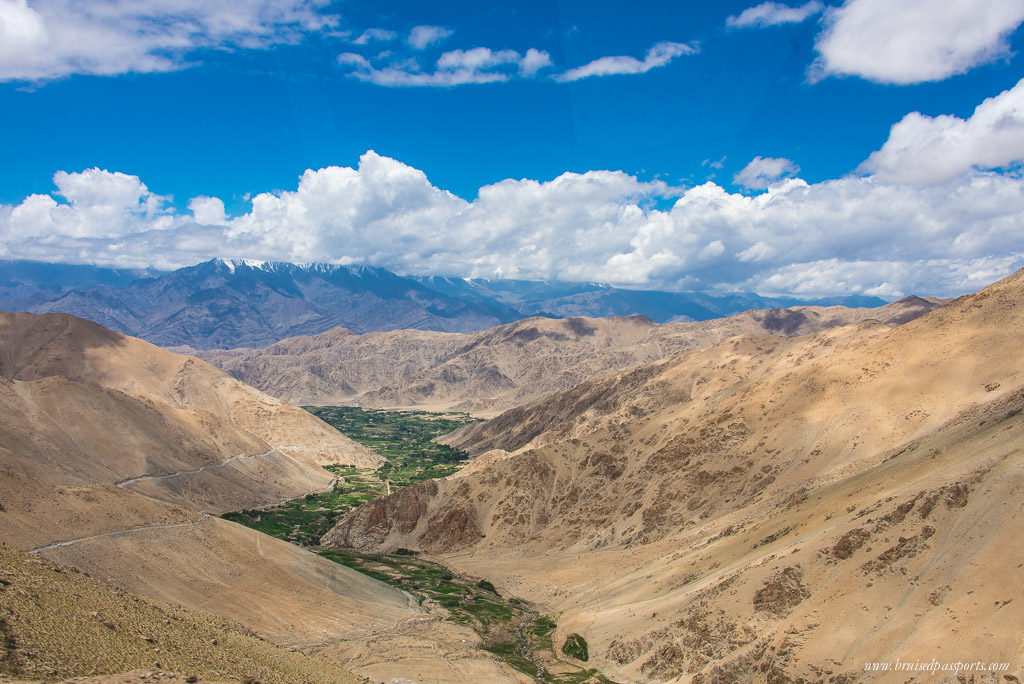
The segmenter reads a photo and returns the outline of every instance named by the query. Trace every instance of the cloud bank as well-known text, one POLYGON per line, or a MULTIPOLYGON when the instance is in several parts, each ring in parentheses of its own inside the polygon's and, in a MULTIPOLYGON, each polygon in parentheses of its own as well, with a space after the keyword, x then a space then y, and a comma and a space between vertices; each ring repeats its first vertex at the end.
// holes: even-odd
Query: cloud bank
MULTIPOLYGON (((1024 159, 1024 82, 980 104, 969 119, 909 115, 892 127, 888 140, 862 164, 862 174, 812 184, 793 176, 799 168, 788 159, 756 157, 735 179, 749 188, 765 188, 754 195, 734 192, 711 181, 685 190, 616 171, 567 172, 549 181, 506 180, 480 188, 475 199, 466 200, 433 185, 422 171, 369 150, 354 168, 333 166, 304 172, 294 190, 256 194, 247 213, 229 217, 220 198, 205 196, 192 198, 183 212, 135 176, 98 169, 55 173, 53 193, 32 195, 15 205, 0 205, 0 257, 137 267, 173 268, 220 256, 305 262, 367 263, 406 273, 608 282, 626 286, 695 290, 751 290, 767 294, 819 295, 861 293, 893 298, 909 292, 950 296, 975 289, 1024 265, 1024 178, 1017 163, 1024 159), (949 162, 936 167, 935 154, 949 162)), ((462 54, 451 62, 459 68, 482 68, 488 57, 462 54)))
POLYGON ((566 173, 550 181, 508 180, 481 188, 475 201, 467 201, 432 185, 421 171, 368 151, 356 168, 330 167, 304 173, 293 191, 256 194, 249 212, 231 219, 218 198, 200 197, 189 201, 189 212, 177 212, 136 177, 96 169, 56 175, 53 195, 32 195, 15 206, 0 206, 1 255, 5 258, 28 258, 139 267, 174 268, 218 255, 304 262, 371 263, 405 273, 607 281, 621 285, 703 290, 736 289, 815 295, 858 292, 893 297, 909 292, 956 294, 982 285, 1024 264, 1024 184, 1019 176, 978 171, 941 184, 920 187, 888 184, 871 177, 851 177, 815 184, 789 178, 754 196, 733 193, 711 182, 684 191, 669 210, 653 209, 651 201, 678 193, 664 184, 644 182, 621 172, 566 173))
POLYGON ((309 33, 337 25, 338 17, 324 11, 330 0, 241 0, 229 3, 209 2, 205 0, 164 0, 142 3, 131 0, 91 0, 84 2, 69 0, 36 0, 30 5, 24 0, 0 0, 0 80, 45 80, 77 74, 112 75, 134 72, 165 72, 188 66, 188 53, 199 48, 265 48, 275 44, 296 42, 309 33))

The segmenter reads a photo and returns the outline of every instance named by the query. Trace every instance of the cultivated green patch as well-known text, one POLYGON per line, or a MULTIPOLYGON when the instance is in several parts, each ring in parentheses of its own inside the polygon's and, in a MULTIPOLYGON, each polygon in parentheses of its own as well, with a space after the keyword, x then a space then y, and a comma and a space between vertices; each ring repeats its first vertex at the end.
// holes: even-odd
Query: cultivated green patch
POLYGON ((465 452, 446 445, 438 444, 431 440, 453 431, 466 424, 480 421, 464 413, 431 413, 415 411, 392 411, 344 407, 306 407, 309 411, 352 439, 370 448, 387 461, 374 473, 382 480, 389 480, 392 488, 405 486, 422 480, 446 477, 454 473, 468 457, 465 452))
POLYGON ((533 620, 536 614, 524 603, 512 604, 496 592, 481 588, 478 582, 455 575, 441 565, 408 555, 377 555, 363 554, 347 549, 320 549, 320 555, 386 582, 402 588, 417 597, 425 605, 438 604, 447 608, 453 621, 469 625, 484 637, 497 635, 512 636, 507 634, 509 625, 533 620))
POLYGON ((466 424, 479 421, 464 413, 433 413, 410 411, 388 411, 350 407, 306 407, 313 413, 352 439, 372 449, 386 460, 377 470, 361 469, 350 466, 326 466, 338 479, 331 491, 294 500, 276 508, 264 510, 246 510, 225 514, 223 517, 276 537, 305 546, 318 546, 320 540, 349 510, 386 493, 388 487, 395 489, 423 480, 445 477, 454 473, 466 460, 467 454, 463 451, 432 442, 434 438, 448 433, 466 424))
POLYGON ((596 670, 584 669, 560 659, 551 641, 556 624, 552 618, 540 615, 528 603, 518 599, 502 597, 490 581, 457 576, 441 565, 419 558, 417 553, 405 548, 386 555, 362 554, 349 549, 319 547, 320 539, 350 510, 391 490, 423 480, 449 476, 467 459, 466 453, 431 440, 476 420, 463 413, 432 414, 427 412, 370 410, 352 407, 312 407, 307 409, 351 438, 382 455, 386 463, 375 471, 347 466, 327 466, 338 478, 330 492, 307 496, 268 510, 247 510, 224 515, 224 517, 276 537, 310 548, 324 557, 409 592, 426 607, 442 606, 452 621, 471 627, 482 639, 483 648, 537 681, 567 684, 590 681, 611 682, 596 670))
POLYGON ((350 466, 327 466, 338 478, 331 491, 320 494, 312 494, 271 509, 259 510, 246 510, 224 514, 224 518, 247 526, 272 536, 307 547, 318 546, 321 538, 350 510, 383 494, 386 487, 371 470, 357 468, 350 466))
POLYGON ((589 658, 587 643, 583 636, 577 633, 572 633, 566 639, 561 649, 564 654, 581 661, 587 661, 589 658))

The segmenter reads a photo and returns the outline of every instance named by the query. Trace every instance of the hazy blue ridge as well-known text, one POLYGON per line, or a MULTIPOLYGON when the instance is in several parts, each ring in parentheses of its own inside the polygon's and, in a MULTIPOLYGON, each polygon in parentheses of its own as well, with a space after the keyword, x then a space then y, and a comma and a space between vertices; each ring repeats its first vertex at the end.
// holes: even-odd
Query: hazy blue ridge
POLYGON ((263 347, 290 336, 316 334, 339 326, 357 334, 398 329, 472 332, 532 316, 564 317, 645 316, 656 322, 712 319, 748 310, 811 304, 823 305, 876 306, 886 303, 879 298, 859 296, 806 299, 791 297, 763 297, 752 293, 712 294, 623 289, 600 283, 457 278, 432 276, 400 276, 384 268, 358 265, 306 264, 229 259, 215 259, 168 272, 22 261, 0 261, 0 309, 69 313, 163 346, 189 346, 197 349, 263 347))

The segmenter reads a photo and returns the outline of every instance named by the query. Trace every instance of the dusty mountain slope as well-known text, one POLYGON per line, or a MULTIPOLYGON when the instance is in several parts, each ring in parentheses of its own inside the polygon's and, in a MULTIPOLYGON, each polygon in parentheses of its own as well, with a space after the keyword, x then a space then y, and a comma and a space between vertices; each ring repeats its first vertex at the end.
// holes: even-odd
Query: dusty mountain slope
POLYGON ((743 336, 555 395, 465 431, 455 442, 482 455, 458 477, 416 485, 353 511, 324 541, 365 549, 424 548, 457 569, 489 578, 501 589, 539 600, 562 615, 556 640, 578 631, 589 641, 592 660, 614 678, 630 681, 871 681, 865 663, 963 660, 1008 663, 1005 673, 1021 676, 1024 614, 1007 606, 1024 601, 1019 575, 1024 551, 1015 541, 1024 531, 1024 367, 1019 351, 1024 333, 1024 271, 895 329, 872 321, 803 337, 743 336))
POLYGON ((345 437, 306 412, 259 392, 201 361, 169 352, 146 342, 111 331, 89 321, 62 314, 0 313, 0 376, 21 380, 34 380, 55 376, 119 391, 147 401, 165 404, 172 408, 206 413, 212 420, 222 421, 307 464, 342 463, 370 467, 380 464, 379 457, 345 437))
POLYGON ((65 315, 0 314, 0 375, 0 424, 0 541, 85 570, 117 586, 233 620, 281 645, 310 646, 389 631, 416 612, 402 593, 316 555, 209 515, 229 510, 270 505, 331 486, 332 475, 315 464, 323 457, 364 464, 377 458, 305 412, 272 399, 198 360, 185 358, 65 315))
MULTIPOLYGON (((0 622, 0 675, 50 681, 105 672, 137 671, 142 672, 167 671, 219 681, 249 677, 265 682, 358 682, 354 676, 330 664, 273 645, 223 620, 125 593, 84 574, 0 545, 0 598, 4 607, 0 622)), ((165 681, 169 678, 149 676, 148 680, 165 681)))
MULTIPOLYGON (((205 412, 177 409, 112 390, 55 376, 28 382, 0 378, 0 405, 3 415, 0 431, 0 491, 10 513, 48 497, 55 488, 96 487, 141 492, 161 500, 215 513, 258 505, 267 505, 330 486, 332 475, 276 451, 250 433, 238 429, 205 412)), ((48 504, 50 517, 56 525, 63 507, 52 502, 48 504)), ((9 538, 15 534, 21 521, 13 521, 6 531, 9 538)), ((23 521, 35 520, 28 514, 23 521)))
POLYGON ((404 595, 382 583, 285 542, 217 518, 196 515, 175 525, 104 536, 41 551, 45 558, 80 569, 124 589, 195 610, 211 613, 236 622, 281 646, 306 649, 343 640, 364 638, 393 631, 399 623, 418 614, 404 595))
POLYGON ((892 325, 899 325, 938 306, 938 302, 912 297, 879 308, 809 307, 748 312, 710 321, 656 325, 643 317, 579 318, 560 319, 532 318, 470 334, 431 333, 409 330, 358 335, 339 328, 320 335, 287 339, 265 349, 198 352, 203 357, 251 385, 296 404, 356 404, 379 407, 423 406, 493 413, 526 403, 553 392, 566 390, 584 381, 718 342, 741 333, 803 334, 871 318, 892 325))
POLYGON ((401 379, 438 363, 466 338, 462 334, 410 330, 356 335, 343 328, 336 328, 318 335, 289 338, 261 350, 249 349, 199 351, 195 354, 254 387, 261 385, 263 391, 298 405, 352 404, 366 392, 397 383, 401 379))

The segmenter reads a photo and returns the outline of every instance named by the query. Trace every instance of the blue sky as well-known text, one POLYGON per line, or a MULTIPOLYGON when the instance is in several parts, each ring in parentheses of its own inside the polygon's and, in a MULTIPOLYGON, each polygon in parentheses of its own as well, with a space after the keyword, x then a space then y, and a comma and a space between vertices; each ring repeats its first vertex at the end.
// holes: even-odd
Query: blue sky
POLYGON ((843 2, 640 2, 392 3, 255 0, 214 7, 197 0, 98 0, 84 5, 60 0, 0 0, 0 256, 166 268, 217 256, 373 263, 409 273, 603 280, 627 286, 811 294, 953 294, 976 288, 1023 265, 1024 85, 1021 0, 847 0, 843 2))

